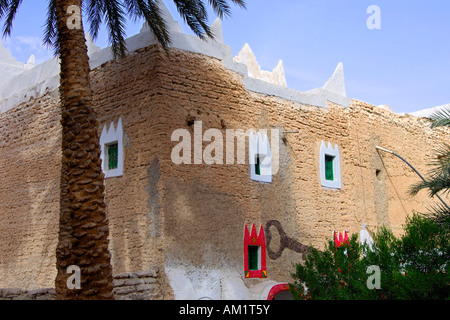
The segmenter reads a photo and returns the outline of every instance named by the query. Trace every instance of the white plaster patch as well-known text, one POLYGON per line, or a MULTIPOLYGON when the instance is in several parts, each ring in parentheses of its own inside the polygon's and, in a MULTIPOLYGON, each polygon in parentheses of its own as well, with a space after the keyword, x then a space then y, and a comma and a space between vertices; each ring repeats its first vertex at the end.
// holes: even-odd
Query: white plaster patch
POLYGON ((267 135, 264 131, 266 130, 260 130, 256 135, 252 132, 250 132, 249 137, 249 153, 250 173, 250 177, 252 180, 271 183, 272 181, 272 156, 271 152, 270 143, 267 135), (260 174, 257 174, 255 166, 257 156, 259 156, 260 164, 260 174))
POLYGON ((220 268, 212 268, 196 267, 192 265, 179 265, 175 266, 166 266, 165 270, 167 275, 176 300, 266 300, 271 288, 279 283, 272 280, 263 281, 257 284, 246 286, 243 275, 228 267, 220 268))
POLYGON ((363 221, 362 228, 360 231, 360 239, 361 245, 367 245, 369 250, 372 251, 372 248, 374 243, 373 239, 366 228, 366 225, 363 221))

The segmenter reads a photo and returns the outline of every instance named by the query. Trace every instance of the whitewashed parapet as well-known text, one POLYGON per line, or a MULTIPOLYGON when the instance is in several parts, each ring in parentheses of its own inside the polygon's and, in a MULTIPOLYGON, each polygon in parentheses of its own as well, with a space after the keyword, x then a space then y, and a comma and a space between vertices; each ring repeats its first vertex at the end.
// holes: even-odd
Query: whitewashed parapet
MULTIPOLYGON (((171 47, 190 52, 203 54, 220 60, 227 69, 239 73, 243 78, 243 83, 247 90, 267 95, 274 96, 304 104, 327 108, 330 101, 346 107, 352 102, 346 95, 342 64, 339 65, 332 77, 323 87, 305 92, 301 92, 284 86, 283 78, 278 82, 282 84, 274 84, 260 79, 256 79, 250 76, 246 64, 234 61, 231 48, 223 43, 223 35, 221 19, 217 19, 212 26, 212 31, 215 35, 215 39, 202 40, 195 36, 183 33, 181 28, 171 15, 169 11, 162 1, 158 1, 159 5, 168 24, 172 41, 171 47)), ((59 85, 59 62, 54 58, 32 68, 31 63, 23 72, 6 82, 0 85, 0 114, 28 100, 32 97, 37 97, 56 90, 59 85)), ((156 39, 149 27, 144 24, 140 33, 127 39, 126 43, 129 53, 157 43, 156 39)), ((112 53, 110 48, 99 49, 93 42, 89 35, 87 35, 87 43, 91 69, 94 69, 113 59, 112 53)), ((271 74, 275 77, 279 77, 279 73, 284 73, 281 66, 277 66, 271 74)))
POLYGON ((0 86, 0 114, 19 104, 28 100, 32 97, 38 97, 42 96, 46 93, 57 89, 59 85, 59 63, 57 58, 53 58, 30 69, 11 79, 0 86))

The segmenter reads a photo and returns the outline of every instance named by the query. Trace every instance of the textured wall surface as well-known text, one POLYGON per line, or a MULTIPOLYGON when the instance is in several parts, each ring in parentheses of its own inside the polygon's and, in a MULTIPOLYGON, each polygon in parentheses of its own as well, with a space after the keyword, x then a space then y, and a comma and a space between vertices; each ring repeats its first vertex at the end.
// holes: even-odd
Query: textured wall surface
POLYGON ((60 133, 58 105, 55 99, 48 95, 37 99, 32 99, 27 103, 0 115, 0 287, 8 287, 28 289, 34 289, 52 286, 56 275, 55 254, 57 240, 59 203, 60 151, 60 133))
MULTIPOLYGON (((240 74, 225 69, 220 60, 174 49, 167 55, 154 45, 132 53, 122 60, 108 62, 91 72, 95 104, 100 124, 99 134, 104 126, 122 119, 124 135, 124 176, 105 179, 113 266, 115 275, 151 269, 154 265, 159 268, 160 298, 258 298, 266 280, 274 283, 291 281, 292 263, 302 262, 302 248, 311 245, 322 247, 334 230, 347 230, 350 234, 359 232, 364 221, 371 231, 384 224, 398 233, 411 210, 424 211, 431 202, 424 191, 415 197, 408 196, 408 188, 419 179, 412 170, 392 155, 378 153, 375 145, 391 149, 405 157, 424 175, 428 169, 427 164, 439 142, 450 138, 449 131, 431 130, 425 120, 408 115, 402 116, 355 100, 348 109, 330 103, 328 108, 310 106, 245 90, 240 74), (280 169, 270 184, 250 180, 249 164, 175 165, 171 159, 171 150, 177 143, 170 140, 175 129, 186 129, 194 136, 193 121, 202 121, 203 132, 214 127, 224 134, 226 129, 278 129, 289 132, 280 137, 280 169), (245 279, 243 269, 243 231, 246 224, 264 225, 267 241, 267 263, 268 279, 245 279), (342 189, 328 189, 321 186, 319 168, 320 145, 322 141, 338 144, 341 158, 342 189)), ((56 98, 46 95, 0 114, 0 158, 0 287, 31 289, 52 287, 56 271, 54 254, 57 237, 60 132, 56 98)))
MULTIPOLYGON (((126 273, 115 275, 113 280, 114 282, 114 296, 116 300, 157 300, 162 298, 160 286, 158 279, 158 269, 151 269, 153 270, 142 271, 134 273, 126 273)), ((0 289, 0 300, 56 300, 56 293, 54 288, 44 288, 31 290, 27 290, 16 288, 11 288, 7 289, 0 289)))

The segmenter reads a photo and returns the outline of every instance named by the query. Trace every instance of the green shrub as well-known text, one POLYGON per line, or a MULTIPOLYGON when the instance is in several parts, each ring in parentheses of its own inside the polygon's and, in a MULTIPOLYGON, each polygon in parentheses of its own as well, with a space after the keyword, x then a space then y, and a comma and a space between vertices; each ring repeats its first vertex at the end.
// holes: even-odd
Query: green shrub
POLYGON ((336 248, 333 240, 328 241, 324 251, 312 248, 303 265, 298 263, 293 277, 295 281, 290 286, 292 292, 297 299, 341 299, 348 300, 379 299, 397 300, 402 299, 450 299, 450 289, 448 276, 450 247, 449 246, 449 220, 443 223, 416 214, 411 218, 407 219, 403 236, 397 238, 388 228, 382 228, 373 236, 374 244, 371 251, 368 247, 360 245, 356 234, 352 235, 348 243, 336 248), (367 285, 368 279, 372 275, 367 273, 369 266, 378 266, 380 273, 380 288, 371 288, 367 285))

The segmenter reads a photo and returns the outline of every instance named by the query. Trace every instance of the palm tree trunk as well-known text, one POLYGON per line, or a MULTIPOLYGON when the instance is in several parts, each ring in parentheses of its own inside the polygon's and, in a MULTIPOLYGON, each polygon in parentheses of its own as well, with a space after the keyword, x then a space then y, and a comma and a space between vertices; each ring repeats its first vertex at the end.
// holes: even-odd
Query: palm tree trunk
POLYGON ((59 238, 56 253, 58 271, 55 283, 57 299, 113 299, 113 283, 111 261, 108 246, 108 224, 105 208, 103 176, 101 165, 99 140, 97 131, 98 125, 92 105, 92 93, 89 76, 90 68, 82 22, 80 28, 69 29, 67 23, 70 16, 67 12, 67 8, 72 5, 82 6, 81 0, 57 0, 58 41, 61 64, 60 81, 61 118, 62 130, 62 155, 60 209, 60 221, 59 238), (73 274, 67 271, 69 266, 76 266, 80 268, 81 289, 71 289, 67 282, 73 274))

